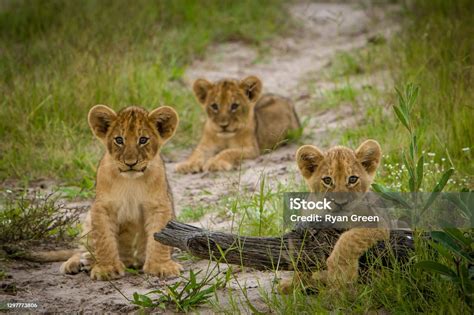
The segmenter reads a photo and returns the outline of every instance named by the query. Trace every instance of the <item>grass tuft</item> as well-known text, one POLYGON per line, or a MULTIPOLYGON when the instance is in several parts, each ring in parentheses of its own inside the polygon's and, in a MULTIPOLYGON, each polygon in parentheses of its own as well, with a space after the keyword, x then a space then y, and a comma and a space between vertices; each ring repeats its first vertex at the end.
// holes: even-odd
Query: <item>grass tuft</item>
POLYGON ((68 209, 52 194, 45 196, 30 196, 22 195, 18 196, 12 192, 8 191, 0 204, 0 243, 5 244, 10 244, 22 242, 27 242, 39 240, 44 241, 72 239, 79 234, 78 221, 82 209, 77 208, 73 209, 68 209))

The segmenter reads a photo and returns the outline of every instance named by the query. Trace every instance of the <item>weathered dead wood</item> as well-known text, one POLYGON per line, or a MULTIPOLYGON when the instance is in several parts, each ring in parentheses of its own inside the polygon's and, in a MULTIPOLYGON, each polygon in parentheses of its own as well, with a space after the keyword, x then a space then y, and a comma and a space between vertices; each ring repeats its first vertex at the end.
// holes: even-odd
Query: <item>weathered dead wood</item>
MULTIPOLYGON (((176 247, 199 258, 212 260, 251 267, 258 269, 266 269, 293 270, 295 265, 299 269, 309 269, 319 266, 324 266, 325 261, 343 230, 331 229, 317 229, 304 225, 297 227, 292 231, 280 237, 247 237, 228 233, 207 231, 193 226, 175 221, 170 221, 161 232, 153 234, 156 240, 166 245, 176 247)), ((367 261, 379 260, 385 265, 389 265, 393 258, 399 261, 407 261, 409 253, 414 247, 412 232, 403 230, 393 230, 388 242, 381 241, 367 252, 359 261, 361 269, 367 269, 367 261)))

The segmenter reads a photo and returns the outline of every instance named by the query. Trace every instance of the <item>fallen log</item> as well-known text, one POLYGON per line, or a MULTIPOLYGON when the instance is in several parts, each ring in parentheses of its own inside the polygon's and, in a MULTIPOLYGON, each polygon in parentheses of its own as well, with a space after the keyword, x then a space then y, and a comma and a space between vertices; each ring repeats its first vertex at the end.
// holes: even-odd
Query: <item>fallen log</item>
MULTIPOLYGON (((197 227, 171 220, 164 229, 154 235, 155 240, 169 246, 176 247, 199 258, 240 265, 263 270, 294 270, 296 266, 300 270, 309 270, 326 266, 325 262, 340 235, 345 231, 341 229, 317 229, 309 225, 300 225, 290 232, 280 237, 257 237, 241 236, 229 233, 208 231, 197 227)), ((370 261, 379 260, 384 266, 388 266, 394 261, 404 262, 408 260, 410 251, 414 249, 413 235, 411 231, 403 230, 392 230, 388 241, 379 242, 360 258, 359 263, 361 270, 367 269, 370 261)))

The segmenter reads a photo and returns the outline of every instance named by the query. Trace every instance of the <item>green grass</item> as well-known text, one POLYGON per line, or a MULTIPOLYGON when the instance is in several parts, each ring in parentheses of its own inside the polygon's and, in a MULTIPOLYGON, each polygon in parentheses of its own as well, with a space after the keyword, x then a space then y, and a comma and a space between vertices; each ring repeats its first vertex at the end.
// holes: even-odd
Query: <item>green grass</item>
MULTIPOLYGON (((373 45, 367 50, 354 53, 350 56, 337 57, 329 72, 347 76, 356 74, 355 69, 360 69, 364 72, 370 69, 375 70, 382 66, 388 69, 397 87, 402 87, 411 82, 420 87, 420 94, 414 112, 419 129, 417 136, 420 146, 424 147, 427 153, 434 153, 433 161, 440 164, 447 159, 457 170, 456 177, 463 178, 473 173, 472 153, 474 140, 474 130, 472 121, 474 97, 472 90, 474 83, 473 50, 474 44, 474 32, 471 21, 474 11, 474 3, 470 1, 427 1, 419 0, 411 2, 411 6, 404 9, 403 16, 404 20, 401 32, 385 44, 373 45), (375 58, 365 58, 371 55, 375 58)), ((409 143, 409 138, 395 136, 403 132, 403 128, 396 120, 391 107, 395 102, 395 93, 392 91, 379 95, 372 101, 366 103, 362 110, 366 111, 365 119, 356 127, 342 132, 342 144, 357 144, 361 139, 374 138, 380 142, 385 152, 391 156, 394 163, 401 162, 399 152, 409 143)))
POLYGON ((0 39, 2 46, 0 53, 0 90, 3 95, 0 106, 0 119, 2 123, 0 130, 0 179, 13 178, 29 180, 41 177, 51 177, 79 184, 82 179, 90 182, 102 150, 87 126, 86 118, 88 110, 95 104, 106 104, 115 109, 134 104, 150 109, 165 104, 176 107, 181 119, 178 132, 168 147, 188 144, 195 134, 199 133, 201 112, 190 91, 182 82, 183 73, 192 60, 201 57, 211 43, 232 40, 241 40, 255 45, 286 30, 289 22, 282 0, 264 1, 144 1, 82 1, 49 0, 45 1, 3 1, 0 16, 0 39))
POLYGON ((180 213, 178 217, 179 222, 180 221, 187 222, 193 222, 197 221, 203 217, 206 213, 208 211, 208 207, 203 206, 205 205, 201 205, 199 206, 188 206, 183 208, 180 213))
POLYGON ((332 89, 321 89, 316 91, 316 97, 315 101, 311 105, 315 111, 319 111, 327 109, 331 109, 344 104, 356 107, 358 107, 357 99, 358 91, 352 86, 350 82, 347 82, 339 86, 339 85, 332 89))

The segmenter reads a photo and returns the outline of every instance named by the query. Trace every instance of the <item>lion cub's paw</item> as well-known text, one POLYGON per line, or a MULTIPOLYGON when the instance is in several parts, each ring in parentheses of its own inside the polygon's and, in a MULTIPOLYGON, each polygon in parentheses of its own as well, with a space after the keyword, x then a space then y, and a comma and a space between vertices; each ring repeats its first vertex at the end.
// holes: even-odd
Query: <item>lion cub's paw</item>
POLYGON ((70 258, 65 262, 61 265, 60 269, 60 273, 65 274, 75 274, 79 273, 81 269, 81 265, 80 258, 75 255, 70 258))
POLYGON ((293 292, 295 288, 294 285, 294 280, 292 279, 282 279, 278 285, 277 290, 280 294, 284 294, 285 295, 289 294, 293 292))
POLYGON ((152 275, 160 277, 169 277, 178 276, 183 269, 181 265, 177 263, 172 260, 169 261, 164 263, 145 263, 143 270, 146 274, 152 275))
POLYGON ((292 278, 286 279, 281 280, 277 288, 278 292, 281 294, 289 294, 296 290, 305 290, 315 288, 313 284, 312 277, 311 279, 312 274, 308 272, 295 272, 292 278))
POLYGON ((232 169, 233 167, 232 163, 229 162, 222 159, 217 159, 213 158, 208 161, 204 166, 204 171, 214 172, 217 171, 228 171, 232 169))
POLYGON ((122 262, 118 262, 112 265, 95 265, 92 269, 90 275, 91 279, 96 280, 106 281, 107 280, 117 279, 121 277, 125 274, 125 268, 122 262))
POLYGON ((338 265, 333 264, 331 260, 327 260, 328 270, 327 270, 312 273, 312 280, 316 282, 321 282, 327 285, 344 285, 352 283, 356 281, 358 277, 358 261, 352 264, 338 265))
POLYGON ((185 174, 190 173, 197 173, 202 171, 202 165, 201 163, 193 162, 189 162, 185 161, 185 162, 178 163, 175 168, 175 170, 179 173, 185 174))

